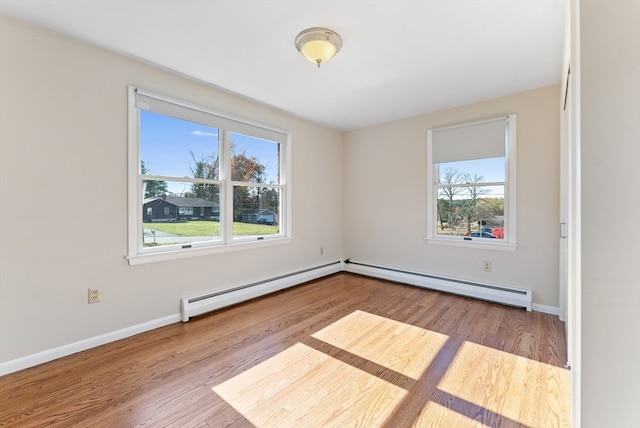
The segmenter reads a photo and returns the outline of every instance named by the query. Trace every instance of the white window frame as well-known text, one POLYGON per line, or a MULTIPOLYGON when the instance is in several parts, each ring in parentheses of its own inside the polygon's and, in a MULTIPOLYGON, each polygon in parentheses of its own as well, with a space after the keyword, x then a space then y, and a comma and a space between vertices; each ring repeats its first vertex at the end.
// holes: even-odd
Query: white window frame
MULTIPOLYGON (((517 247, 516 232, 516 158, 517 136, 517 114, 510 114, 506 116, 505 143, 505 151, 506 165, 504 189, 505 198, 504 221, 505 239, 472 238, 457 236, 437 235, 437 190, 438 172, 433 163, 433 132, 451 129, 504 119, 505 116, 491 118, 444 127, 427 130, 427 232, 426 241, 431 244, 483 249, 490 249, 506 251, 515 251, 517 247)), ((493 183, 480 183, 484 186, 490 185, 493 183)))
MULTIPOLYGON (((128 91, 128 250, 127 260, 133 265, 176 259, 283 244, 291 242, 291 186, 289 182, 289 173, 291 166, 290 133, 285 130, 223 113, 201 106, 129 86, 128 91), (140 173, 140 109, 136 105, 136 92, 162 103, 170 103, 179 108, 186 108, 194 111, 197 116, 209 118, 207 125, 215 124, 222 136, 222 143, 219 148, 222 168, 219 179, 220 189, 220 239, 183 245, 144 247, 143 238, 143 188, 142 183, 143 177, 140 173), (231 140, 230 136, 234 131, 247 135, 272 140, 280 144, 280 183, 261 185, 280 189, 279 233, 272 235, 241 237, 233 237, 233 186, 242 183, 232 182, 226 171, 230 168, 231 140)), ((143 178, 172 181, 194 181, 195 179, 176 177, 145 175, 143 178)), ((155 111, 152 107, 144 110, 155 111)), ((192 120, 198 124, 202 121, 192 120)), ((262 183, 251 183, 256 186, 262 183)))

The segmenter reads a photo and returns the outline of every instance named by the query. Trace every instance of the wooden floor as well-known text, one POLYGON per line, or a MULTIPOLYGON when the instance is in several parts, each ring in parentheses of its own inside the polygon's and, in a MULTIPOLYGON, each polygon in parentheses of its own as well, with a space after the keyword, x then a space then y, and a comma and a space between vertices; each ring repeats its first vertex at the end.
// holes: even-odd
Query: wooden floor
POLYGON ((562 367, 566 359, 562 325, 556 317, 349 274, 341 273, 228 309, 125 339, 0 378, 0 426, 149 427, 421 427, 569 427, 570 373, 562 367))

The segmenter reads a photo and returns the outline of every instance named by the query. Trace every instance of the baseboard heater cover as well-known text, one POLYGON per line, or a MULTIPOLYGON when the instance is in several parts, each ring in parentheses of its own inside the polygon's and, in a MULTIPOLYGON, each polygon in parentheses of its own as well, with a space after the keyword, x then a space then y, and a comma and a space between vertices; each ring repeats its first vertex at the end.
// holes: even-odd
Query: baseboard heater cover
POLYGON ((483 283, 474 282, 402 270, 388 267, 371 265, 352 261, 348 259, 344 261, 344 271, 407 284, 480 299, 517 307, 523 307, 528 311, 532 311, 532 291, 528 290, 483 283))
POLYGON ((289 274, 267 279, 226 290, 209 293, 196 296, 181 298, 181 322, 187 322, 190 317, 199 315, 219 309, 290 287, 335 273, 342 271, 342 261, 337 261, 330 263, 294 272, 289 274))

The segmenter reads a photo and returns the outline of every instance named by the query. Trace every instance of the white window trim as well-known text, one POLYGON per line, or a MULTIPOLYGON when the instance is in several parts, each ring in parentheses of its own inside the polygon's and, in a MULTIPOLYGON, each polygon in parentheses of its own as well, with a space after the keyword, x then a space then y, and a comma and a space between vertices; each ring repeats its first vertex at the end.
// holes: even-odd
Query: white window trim
POLYGON ((515 251, 517 247, 516 229, 516 165, 517 131, 517 114, 508 114, 507 119, 507 137, 509 141, 506 147, 505 207, 505 231, 506 239, 492 242, 487 239, 475 239, 467 240, 462 237, 444 236, 436 234, 437 206, 435 184, 436 180, 433 165, 433 131, 442 130, 494 121, 501 118, 497 117, 477 121, 462 123, 447 127, 437 128, 427 130, 427 231, 426 242, 430 244, 505 251, 515 251))
MULTIPOLYGON (((140 161, 139 130, 139 110, 136 106, 135 94, 138 88, 130 85, 128 91, 128 253, 126 258, 131 266, 142 264, 188 258, 192 257, 292 243, 291 202, 291 185, 289 181, 291 166, 291 134, 287 131, 220 112, 204 107, 144 91, 143 92, 158 99, 220 117, 220 118, 259 128, 268 133, 273 132, 286 136, 280 147, 281 164, 280 166, 281 184, 269 186, 281 188, 280 201, 280 233, 273 235, 242 237, 232 237, 232 222, 228 221, 233 204, 232 187, 234 183, 227 179, 221 187, 222 197, 229 209, 220 209, 221 239, 217 241, 195 242, 179 248, 175 246, 167 247, 156 247, 152 250, 141 247, 140 240, 143 230, 142 185, 139 169, 140 161)), ((220 149, 220 156, 225 162, 229 162, 226 155, 230 147, 230 142, 225 142, 220 149)), ((179 177, 164 177, 170 180, 183 179, 179 177)), ((221 182, 226 177, 220 176, 221 182)))

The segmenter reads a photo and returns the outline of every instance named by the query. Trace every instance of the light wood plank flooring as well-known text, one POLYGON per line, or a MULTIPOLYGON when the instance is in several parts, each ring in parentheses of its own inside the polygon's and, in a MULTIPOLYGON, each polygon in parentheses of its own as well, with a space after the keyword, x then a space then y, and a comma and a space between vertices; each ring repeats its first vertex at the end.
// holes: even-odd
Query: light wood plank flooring
POLYGON ((149 427, 476 427, 569 427, 570 373, 562 367, 566 359, 562 325, 557 317, 345 273, 341 273, 243 304, 115 342, 0 378, 0 426, 149 427))

